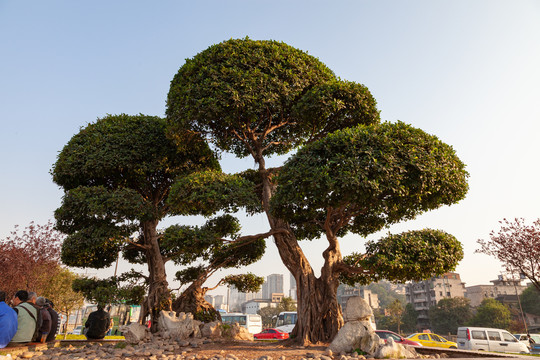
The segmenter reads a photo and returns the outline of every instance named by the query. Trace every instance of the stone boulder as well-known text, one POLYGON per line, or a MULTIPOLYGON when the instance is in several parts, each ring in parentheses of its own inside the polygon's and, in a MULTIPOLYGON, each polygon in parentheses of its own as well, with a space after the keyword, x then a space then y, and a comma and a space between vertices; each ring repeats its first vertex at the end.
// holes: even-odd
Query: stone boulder
POLYGON ((401 344, 395 342, 393 338, 388 338, 386 344, 379 347, 375 354, 375 358, 397 359, 404 358, 417 358, 418 355, 413 347, 408 346, 404 346, 401 344))
POLYGON ((181 313, 177 316, 174 312, 161 311, 160 314, 158 324, 158 331, 163 338, 175 338, 179 340, 183 340, 192 337, 200 337, 200 328, 201 322, 194 319, 192 313, 181 313))
POLYGON ((130 344, 137 344, 142 341, 148 340, 152 338, 152 334, 150 332, 148 328, 138 323, 132 323, 128 325, 120 326, 119 330, 122 332, 126 342, 130 344))
POLYGON ((334 353, 347 353, 359 349, 371 355, 375 354, 382 342, 376 334, 373 328, 371 320, 373 316, 372 310, 368 303, 360 297, 352 297, 348 299, 344 315, 345 325, 339 331, 328 348, 328 350, 334 353))
POLYGON ((373 330, 369 321, 349 321, 341 328, 333 340, 328 349, 334 353, 349 353, 357 349, 359 349, 369 354, 374 354, 380 345, 380 340, 373 330))
POLYGON ((249 333, 247 329, 241 326, 237 323, 232 324, 234 325, 227 325, 229 324, 222 325, 222 334, 223 338, 230 340, 246 340, 253 341, 254 339, 253 334, 249 333))
POLYGON ((347 301, 345 310, 343 314, 344 320, 345 322, 354 321, 370 321, 373 316, 373 312, 370 305, 362 298, 358 296, 350 297, 347 301))
POLYGON ((206 323, 202 326, 201 331, 201 333, 202 337, 213 338, 217 338, 221 337, 222 333, 222 329, 221 324, 219 321, 214 321, 212 322, 206 323))

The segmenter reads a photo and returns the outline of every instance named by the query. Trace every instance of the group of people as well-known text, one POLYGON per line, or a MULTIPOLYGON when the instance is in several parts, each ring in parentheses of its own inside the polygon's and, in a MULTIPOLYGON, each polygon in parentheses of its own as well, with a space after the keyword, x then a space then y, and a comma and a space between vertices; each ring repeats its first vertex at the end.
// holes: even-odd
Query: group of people
POLYGON ((54 304, 49 300, 43 297, 38 297, 35 292, 29 292, 25 290, 20 290, 16 292, 11 301, 12 308, 6 302, 6 292, 0 290, 0 349, 9 346, 18 346, 33 342, 40 342, 42 343, 54 341, 60 324, 58 313, 54 309, 54 304))

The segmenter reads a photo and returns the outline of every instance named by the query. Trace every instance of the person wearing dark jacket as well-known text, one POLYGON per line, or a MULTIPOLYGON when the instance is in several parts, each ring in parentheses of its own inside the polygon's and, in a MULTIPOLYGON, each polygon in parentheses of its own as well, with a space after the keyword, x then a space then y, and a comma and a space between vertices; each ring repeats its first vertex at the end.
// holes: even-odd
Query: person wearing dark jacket
POLYGON ((98 310, 91 313, 90 314, 85 324, 85 331, 84 333, 88 339, 103 339, 108 331, 110 322, 110 317, 109 313, 104 310, 102 306, 98 305, 98 310))
POLYGON ((48 335, 46 339, 46 342, 51 342, 56 340, 56 334, 60 331, 58 331, 60 326, 59 315, 54 309, 54 303, 48 299, 46 299, 46 303, 44 307, 46 308, 49 313, 51 317, 51 330, 48 335))
POLYGON ((42 325, 39 330, 39 334, 38 341, 44 344, 52 328, 52 321, 51 316, 49 312, 45 306, 46 304, 46 299, 43 297, 38 297, 36 301, 36 305, 41 314, 42 320, 42 325))

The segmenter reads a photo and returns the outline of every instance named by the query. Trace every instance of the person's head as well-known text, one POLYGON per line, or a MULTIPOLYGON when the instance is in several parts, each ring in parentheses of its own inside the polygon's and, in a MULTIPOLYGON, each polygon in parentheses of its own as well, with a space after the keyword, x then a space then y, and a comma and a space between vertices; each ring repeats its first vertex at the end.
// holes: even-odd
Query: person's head
POLYGON ((28 299, 27 301, 31 303, 36 304, 37 296, 38 295, 34 292, 28 292, 28 299))
POLYGON ((28 292, 25 290, 20 290, 15 293, 15 294, 12 301, 13 305, 16 306, 23 302, 29 301, 28 300, 28 292))
POLYGON ((50 299, 46 299, 46 304, 50 306, 50 307, 54 309, 54 304, 50 299))
POLYGON ((45 298, 40 296, 36 300, 36 305, 42 307, 46 305, 46 300, 45 298))
POLYGON ((5 302, 6 298, 6 292, 2 291, 0 291, 0 302, 5 302))

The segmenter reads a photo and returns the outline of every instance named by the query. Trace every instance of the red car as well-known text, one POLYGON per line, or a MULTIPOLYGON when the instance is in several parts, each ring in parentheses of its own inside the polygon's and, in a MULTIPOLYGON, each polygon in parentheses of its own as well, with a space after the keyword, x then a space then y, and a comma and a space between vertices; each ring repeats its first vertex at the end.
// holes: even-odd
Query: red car
POLYGON ((287 339, 289 338, 289 334, 280 330, 272 328, 268 328, 257 334, 254 334, 254 338, 257 340, 282 340, 287 339))
POLYGON ((384 340, 386 342, 388 338, 393 338, 396 343, 399 343, 404 345, 419 346, 423 346, 420 343, 404 338, 398 334, 391 331, 385 330, 376 330, 375 332, 379 337, 379 338, 384 340))

